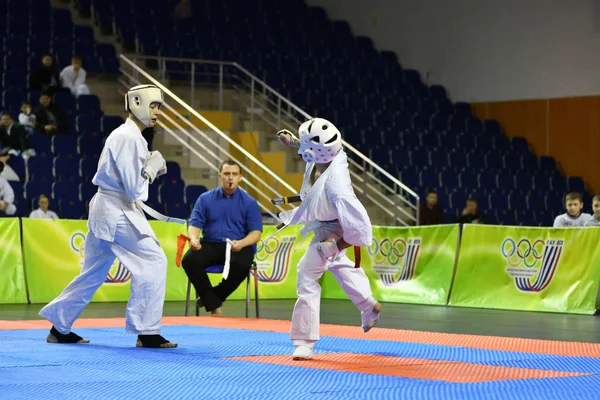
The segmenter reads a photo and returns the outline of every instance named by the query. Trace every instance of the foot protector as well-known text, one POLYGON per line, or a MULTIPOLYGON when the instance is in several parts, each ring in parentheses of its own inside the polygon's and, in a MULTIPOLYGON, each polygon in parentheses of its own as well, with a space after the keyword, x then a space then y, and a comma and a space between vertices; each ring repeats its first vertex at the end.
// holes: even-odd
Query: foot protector
POLYGON ((61 333, 56 330, 54 326, 53 326, 50 331, 49 335, 47 337, 47 342, 50 343, 89 343, 91 340, 84 339, 80 336, 72 332, 66 335, 61 333))
POLYGON ((157 335, 138 335, 138 339, 136 343, 136 347, 157 348, 174 348, 178 345, 170 342, 160 335, 156 334, 157 335))

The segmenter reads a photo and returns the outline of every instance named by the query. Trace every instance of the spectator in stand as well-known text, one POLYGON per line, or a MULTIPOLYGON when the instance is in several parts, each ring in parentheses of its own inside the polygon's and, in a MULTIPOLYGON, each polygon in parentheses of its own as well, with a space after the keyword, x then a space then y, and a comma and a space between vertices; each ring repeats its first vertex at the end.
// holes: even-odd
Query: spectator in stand
POLYGON ((478 210, 478 204, 476 200, 472 199, 468 199, 461 215, 456 222, 463 224, 471 223, 476 224, 484 224, 483 217, 482 217, 478 210))
POLYGON ((49 207, 49 198, 43 194, 39 196, 38 203, 39 208, 31 212, 29 218, 45 219, 49 219, 58 220, 59 218, 56 213, 48 209, 49 207))
POLYGON ((68 134, 67 121, 65 114, 59 106, 52 102, 50 93, 44 92, 40 97, 40 107, 35 114, 37 122, 37 132, 51 136, 59 134, 68 134))
MULTIPOLYGON (((0 217, 11 216, 15 214, 17 210, 14 204, 13 205, 15 197, 13 189, 5 178, 0 176, 0 217)), ((4 163, 0 162, 0 175, 4 168, 4 163)))
POLYGON ((21 112, 19 115, 19 122, 23 127, 28 134, 34 133, 36 126, 36 116, 32 112, 32 107, 30 101, 23 101, 21 105, 21 112))
POLYGON ((583 196, 579 193, 572 192, 566 195, 565 205, 567 212, 556 217, 553 226, 554 228, 573 227, 581 227, 593 217, 587 213, 581 213, 584 205, 583 200, 583 196))
POLYGON ((42 91, 50 93, 52 96, 60 86, 59 75, 52 65, 53 59, 52 54, 47 53, 42 56, 42 65, 31 73, 30 89, 42 91))
POLYGON ((419 216, 419 225, 436 225, 444 223, 443 211, 438 202, 438 195, 436 191, 428 191, 426 198, 426 202, 420 205, 419 216))
MULTIPOLYGON (((13 121, 11 114, 7 112, 2 112, 0 120, 0 156, 18 156, 22 155, 25 159, 34 154, 30 146, 27 139, 27 133, 22 125, 13 121)), ((10 157, 7 157, 2 159, 7 162, 10 157)))
POLYGON ((80 56, 76 55, 72 57, 72 64, 63 69, 60 74, 60 82, 63 88, 67 88, 70 90, 73 96, 77 97, 82 94, 89 94, 89 87, 85 84, 86 78, 86 71, 82 67, 82 61, 80 56))
POLYGON ((584 226, 586 227, 593 226, 600 226, 600 194, 596 194, 593 198, 593 210, 594 214, 592 218, 585 222, 584 226))

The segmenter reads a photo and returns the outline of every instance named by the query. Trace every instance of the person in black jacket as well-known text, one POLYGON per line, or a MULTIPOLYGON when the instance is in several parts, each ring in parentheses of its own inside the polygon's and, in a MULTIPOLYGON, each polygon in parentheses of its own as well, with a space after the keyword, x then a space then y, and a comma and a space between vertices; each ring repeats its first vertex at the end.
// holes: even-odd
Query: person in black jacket
POLYGON ((40 108, 36 110, 35 114, 37 123, 36 132, 48 135, 50 136, 58 134, 68 134, 67 118, 62 109, 57 105, 51 101, 51 97, 49 93, 43 93, 40 97, 40 108))
POLYGON ((1 114, 0 125, 0 155, 15 154, 19 154, 30 149, 30 148, 27 138, 27 133, 23 127, 19 124, 14 122, 9 112, 4 112, 1 114))
POLYGON ((30 89, 43 91, 52 94, 60 87, 60 83, 58 71, 53 68, 52 64, 53 58, 50 53, 45 53, 42 58, 42 65, 31 73, 30 82, 30 89))

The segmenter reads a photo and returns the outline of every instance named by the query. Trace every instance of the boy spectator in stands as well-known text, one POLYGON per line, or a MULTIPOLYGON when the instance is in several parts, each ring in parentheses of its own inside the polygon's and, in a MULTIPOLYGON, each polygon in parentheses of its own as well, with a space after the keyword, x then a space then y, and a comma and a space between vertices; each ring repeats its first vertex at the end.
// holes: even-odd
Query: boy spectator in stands
POLYGON ((420 204, 419 217, 419 225, 435 225, 444 223, 443 211, 438 203, 438 196, 437 192, 433 191, 428 191, 426 198, 426 203, 420 204))
POLYGON ((39 208, 31 212, 29 218, 45 219, 49 219, 58 220, 59 218, 56 213, 48 209, 49 205, 49 198, 43 194, 39 196, 38 203, 39 208))
POLYGON ((572 193, 567 194, 565 201, 567 212, 556 217, 553 226, 554 228, 569 227, 582 227, 591 218, 590 214, 581 212, 583 208, 583 198, 581 194, 572 192, 572 193))
POLYGON ((594 214, 592 218, 585 222, 584 226, 586 227, 593 226, 600 226, 600 194, 598 194, 594 196, 593 201, 593 210, 594 214))
POLYGON ((81 57, 75 55, 72 58, 72 65, 65 67, 60 74, 60 82, 63 88, 67 88, 70 90, 73 96, 77 97, 82 94, 89 94, 89 87, 85 84, 86 78, 86 71, 82 67, 82 62, 81 57))
POLYGON ((23 101, 21 105, 21 111, 19 115, 19 122, 23 127, 28 134, 34 133, 36 126, 36 116, 32 112, 32 107, 30 101, 23 101))
POLYGON ((53 58, 51 53, 45 53, 42 58, 42 65, 32 72, 31 75, 30 88, 34 90, 46 91, 52 94, 59 88, 60 82, 58 73, 52 66, 53 58))
POLYGON ((58 134, 68 134, 67 121, 65 114, 59 106, 52 102, 50 93, 45 92, 40 95, 40 107, 35 114, 37 122, 37 132, 51 136, 58 134))
MULTIPOLYGON (((14 204, 13 205, 15 197, 13 189, 5 178, 0 176, 0 217, 11 216, 15 214, 17 210, 14 204)), ((4 163, 0 162, 0 175, 4 168, 4 163)))
POLYGON ((469 223, 478 224, 483 224, 483 219, 478 210, 478 204, 476 200, 472 199, 468 199, 466 202, 466 206, 463 210, 462 214, 456 222, 463 224, 469 223))
MULTIPOLYGON (((19 123, 15 123, 9 112, 2 112, 0 120, 0 156, 16 156, 22 155, 26 158, 32 155, 33 151, 29 145, 27 138, 27 133, 23 127, 19 123)), ((3 160, 7 162, 9 157, 3 160)))

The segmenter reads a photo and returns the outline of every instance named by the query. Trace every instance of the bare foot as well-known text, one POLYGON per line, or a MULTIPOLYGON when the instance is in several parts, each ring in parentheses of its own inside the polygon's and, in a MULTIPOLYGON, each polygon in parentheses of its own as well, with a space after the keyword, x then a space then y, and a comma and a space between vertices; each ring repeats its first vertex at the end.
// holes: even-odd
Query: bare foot
POLYGON ((216 309, 211 311, 211 316, 217 317, 221 317, 222 315, 221 309, 220 307, 216 309))

